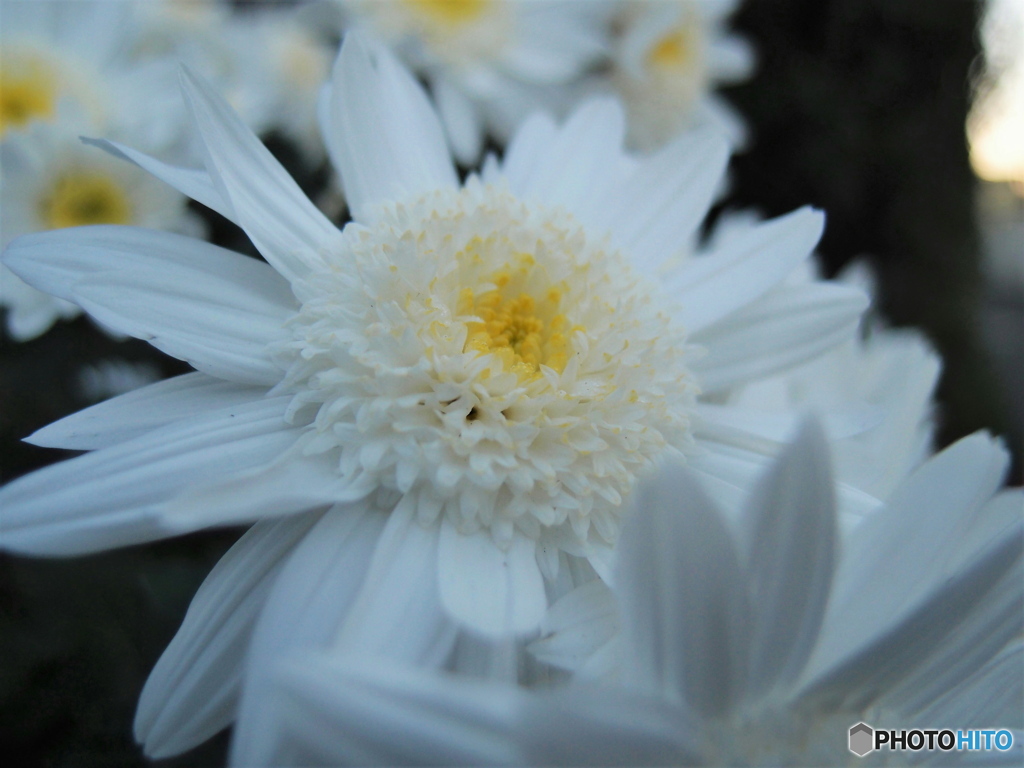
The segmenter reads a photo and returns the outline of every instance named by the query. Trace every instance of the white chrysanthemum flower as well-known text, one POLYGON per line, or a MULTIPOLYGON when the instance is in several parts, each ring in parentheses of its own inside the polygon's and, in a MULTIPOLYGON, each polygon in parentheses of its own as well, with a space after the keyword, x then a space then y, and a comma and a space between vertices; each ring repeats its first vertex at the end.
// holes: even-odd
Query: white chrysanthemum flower
POLYGON ((5 262, 34 285, 80 305, 97 319, 191 363, 201 371, 147 387, 69 417, 33 435, 34 443, 97 451, 13 482, 0 491, 4 548, 27 553, 76 554, 220 524, 259 520, 212 573, 143 693, 135 729, 153 755, 184 750, 228 724, 239 709, 239 684, 246 679, 235 742, 238 762, 246 763, 260 738, 260 678, 270 659, 295 646, 330 646, 342 653, 371 648, 430 665, 472 666, 488 653, 479 639, 534 634, 550 598, 607 571, 618 535, 622 499, 639 475, 666 456, 688 451, 729 455, 733 443, 777 451, 779 420, 715 432, 722 408, 703 409, 697 400, 798 364, 849 338, 867 301, 861 291, 823 283, 787 286, 784 280, 806 259, 821 233, 822 215, 806 209, 753 228, 722 251, 674 263, 704 217, 727 161, 726 144, 712 135, 683 138, 642 162, 623 154, 624 117, 615 102, 590 102, 560 127, 541 115, 526 123, 503 159, 460 187, 436 116, 422 91, 386 50, 352 34, 341 50, 324 111, 324 134, 356 219, 339 232, 314 206, 211 88, 186 74, 183 87, 209 160, 205 170, 176 169, 123 146, 109 146, 242 225, 269 264, 173 234, 111 226, 24 237, 8 249, 5 262))
POLYGON ((346 28, 366 28, 387 42, 408 66, 427 80, 443 121, 453 153, 463 165, 477 161, 487 130, 505 142, 525 117, 542 106, 559 105, 580 76, 607 53, 607 20, 613 5, 605 0, 526 2, 511 0, 335 0, 340 6, 346 28))
POLYGON ((671 0, 667 2, 626 2, 618 20, 619 31, 614 44, 612 64, 607 83, 625 102, 629 122, 628 141, 630 146, 641 151, 650 151, 662 146, 683 131, 698 126, 711 125, 722 131, 737 146, 745 143, 745 129, 742 120, 728 104, 713 92, 715 86, 743 81, 751 75, 754 63, 753 53, 744 40, 727 32, 726 21, 737 5, 737 0, 671 0))
MULTIPOLYGON (((563 690, 538 692, 409 670, 373 658, 345 659, 318 654, 281 663, 265 700, 269 725, 263 764, 681 765, 780 766, 932 764, 940 759, 959 764, 1020 765, 1024 752, 1024 646, 1019 639, 1024 625, 1024 497, 1019 490, 997 492, 1008 462, 1006 452, 985 435, 972 435, 931 460, 903 484, 884 509, 839 544, 827 445, 815 429, 807 429, 763 478, 737 528, 731 527, 683 469, 669 470, 637 492, 635 517, 627 522, 615 586, 623 630, 619 648, 620 686, 578 682, 563 690), (884 729, 1008 729, 1013 734, 1013 749, 945 753, 878 750, 864 760, 847 750, 847 730, 862 720, 884 729)), ((592 641, 614 600, 603 600, 587 587, 572 595, 578 647, 592 641)))
MULTIPOLYGON (((120 224, 171 229, 196 228, 186 209, 187 198, 148 174, 80 141, 79 134, 94 127, 88 123, 68 116, 67 111, 54 122, 35 122, 28 129, 12 133, 0 143, 0 246, 21 235, 48 230, 102 224, 120 224)), ((0 305, 7 309, 7 328, 12 337, 18 341, 34 338, 48 330, 58 319, 75 317, 80 311, 76 305, 30 287, 4 266, 0 265, 0 305)))

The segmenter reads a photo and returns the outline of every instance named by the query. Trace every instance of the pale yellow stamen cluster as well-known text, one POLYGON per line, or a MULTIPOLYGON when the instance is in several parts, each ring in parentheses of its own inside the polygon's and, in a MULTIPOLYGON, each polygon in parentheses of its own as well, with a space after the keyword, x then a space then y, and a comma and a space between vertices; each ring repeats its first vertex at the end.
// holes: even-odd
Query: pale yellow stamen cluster
MULTIPOLYGON (((562 293, 557 287, 550 287, 539 303, 531 294, 514 289, 521 280, 513 280, 514 273, 503 269, 493 277, 494 289, 476 295, 472 288, 463 288, 460 293, 459 314, 477 317, 481 320, 467 323, 468 335, 464 350, 495 355, 502 361, 504 369, 515 374, 524 380, 539 377, 542 364, 561 374, 568 359, 569 349, 567 334, 569 327, 566 317, 558 311, 562 293)), ((521 259, 527 265, 532 264, 532 258, 525 254, 521 259)), ((520 267, 520 272, 525 272, 526 267, 520 267)))
POLYGON ((490 0, 403 0, 409 8, 432 21, 447 24, 460 25, 474 20, 482 14, 490 0))
POLYGON ((56 100, 56 84, 52 72, 41 62, 31 60, 13 62, 5 58, 0 74, 0 136, 11 128, 24 126, 33 119, 49 119, 53 116, 56 100))
POLYGON ((41 201, 40 217, 49 229, 102 224, 129 224, 132 219, 131 204, 126 193, 116 181, 103 174, 91 172, 79 172, 60 177, 53 186, 50 194, 41 201))
POLYGON ((690 66, 696 55, 693 29, 687 27, 681 27, 662 37, 651 47, 647 55, 647 63, 652 69, 665 70, 678 70, 690 66))

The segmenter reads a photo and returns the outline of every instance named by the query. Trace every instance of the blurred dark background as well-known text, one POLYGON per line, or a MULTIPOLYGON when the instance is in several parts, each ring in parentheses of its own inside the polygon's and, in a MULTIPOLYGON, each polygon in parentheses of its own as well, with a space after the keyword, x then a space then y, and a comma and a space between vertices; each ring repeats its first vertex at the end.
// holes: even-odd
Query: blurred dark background
MULTIPOLYGON (((1009 417, 1010 393, 1000 381, 980 331, 986 290, 981 265, 981 241, 975 215, 976 182, 969 165, 964 126, 979 65, 977 27, 982 5, 966 0, 754 0, 736 14, 734 26, 756 47, 760 64, 753 80, 724 92, 749 122, 754 139, 748 151, 734 160, 734 188, 726 205, 757 208, 773 216, 807 203, 826 209, 829 220, 820 251, 831 274, 855 257, 867 256, 881 277, 881 309, 892 323, 922 328, 947 361, 939 393, 942 445, 982 427, 1006 436, 1016 451, 1014 477, 1020 482, 1020 433, 1009 417)), ((0 556, 0 754, 9 766, 135 766, 147 764, 130 735, 135 702, 150 669, 174 633, 197 586, 238 533, 229 529, 73 560, 38 560, 0 556)), ((47 423, 90 404, 78 383, 82 368, 105 358, 149 363, 166 376, 185 370, 140 342, 115 342, 82 318, 59 325, 36 341, 17 345, 4 336, 0 357, 0 469, 4 481, 66 456, 63 452, 34 448, 19 440, 47 423)), ((272 139, 269 145, 310 192, 323 186, 325 169, 304 168, 284 140, 272 139)), ((222 765, 226 757, 224 735, 162 766, 222 765)), ((218 243, 241 250, 248 246, 238 231, 206 212, 218 243)))

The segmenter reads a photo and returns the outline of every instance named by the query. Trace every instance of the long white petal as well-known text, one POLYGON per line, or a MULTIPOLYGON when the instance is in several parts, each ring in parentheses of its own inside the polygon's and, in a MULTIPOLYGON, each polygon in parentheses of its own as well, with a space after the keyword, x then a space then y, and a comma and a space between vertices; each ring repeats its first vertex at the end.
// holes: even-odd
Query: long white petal
MULTIPOLYGON (((232 279, 225 279, 211 271, 201 271, 175 265, 163 265, 160 269, 136 268, 82 280, 74 287, 75 301, 101 323, 140 339, 212 376, 247 384, 273 385, 282 379, 282 371, 270 359, 266 344, 280 333, 291 307, 258 292, 255 279, 245 283, 232 279)), ((267 276, 262 270, 250 270, 250 278, 267 276)), ((262 266, 251 259, 253 266, 262 266)))
POLYGON ((365 502, 360 503, 332 508, 310 530, 294 549, 272 588, 257 622, 248 654, 244 687, 232 744, 231 763, 238 766, 251 766, 259 763, 268 750, 267 710, 263 705, 266 688, 266 675, 274 665, 290 654, 329 647, 364 582, 369 565, 388 517, 365 502))
POLYGON ((849 537, 838 569, 829 614, 817 653, 821 658, 842 656, 899 619, 906 607, 929 592, 946 573, 946 562, 953 557, 968 534, 977 511, 992 497, 1002 481, 1008 460, 1005 450, 987 435, 978 433, 961 440, 923 465, 892 494, 885 508, 870 518, 849 537))
POLYGON ((349 479, 340 474, 336 458, 329 454, 303 455, 300 441, 265 464, 207 482, 196 482, 182 493, 158 508, 168 530, 190 531, 215 517, 217 524, 225 525, 247 522, 264 517, 287 515, 333 504, 346 504, 360 500, 376 488, 376 484, 363 478, 349 479))
POLYGON ((397 661, 427 667, 440 667, 450 654, 456 640, 456 627, 442 607, 438 584, 438 525, 424 527, 415 520, 413 504, 399 506, 390 514, 360 591, 333 642, 335 653, 371 653, 385 655, 397 661))
POLYGON ((692 333, 696 333, 737 311, 779 284, 808 257, 820 238, 824 225, 824 215, 819 211, 809 208, 802 208, 787 215, 756 225, 733 237, 718 251, 688 261, 684 267, 663 282, 666 292, 677 298, 681 307, 680 321, 692 333))
POLYGON ((707 765, 707 759, 701 752, 702 724, 682 707, 674 707, 657 697, 639 696, 627 690, 580 684, 566 690, 535 695, 522 706, 517 736, 527 759, 523 764, 543 766, 568 766, 707 765))
MULTIPOLYGON (((805 694, 812 706, 841 707, 862 710, 887 693, 892 697, 905 682, 909 693, 929 685, 925 693, 932 698, 959 682, 993 656, 1012 638, 1024 631, 1024 561, 1024 522, 984 553, 967 569, 948 581, 912 610, 905 613, 897 625, 854 648, 852 653, 836 665, 820 665, 824 672, 805 694)), ((843 628, 849 631, 856 627, 850 617, 843 617, 843 628)))
POLYGON ((244 383, 273 384, 282 376, 266 355, 265 348, 297 306, 286 282, 265 264, 202 241, 165 232, 131 227, 96 226, 52 231, 19 238, 5 252, 5 263, 39 289, 84 306, 113 329, 152 340, 154 345, 188 361, 212 375, 244 383))
POLYGON ((709 354, 691 364, 703 391, 710 392, 768 376, 803 362, 852 337, 869 302, 868 297, 859 290, 829 283, 816 283, 779 288, 713 326, 692 337, 692 341, 707 348, 709 354))
POLYGON ((507 551, 500 549, 487 531, 462 535, 446 517, 441 526, 439 549, 439 581, 441 601, 448 612, 454 619, 476 631, 490 637, 525 633, 537 628, 547 606, 543 580, 536 562, 535 542, 521 535, 515 535, 507 551))
POLYGON ((468 96, 447 78, 440 76, 433 78, 432 85, 433 94, 436 101, 440 117, 443 121, 453 154, 461 164, 468 166, 476 162, 481 152, 484 129, 477 109, 468 96))
POLYGON ((272 684, 267 695, 271 746, 259 763, 267 765, 380 765, 387 766, 524 765, 525 761, 509 734, 514 732, 517 706, 523 695, 513 687, 440 676, 371 658, 337 659, 323 654, 290 661, 274 671, 272 684))
POLYGON ((456 187, 457 181, 440 121, 422 89, 385 48, 357 30, 346 35, 333 71, 325 116, 330 120, 322 129, 331 157, 341 176, 347 202, 356 220, 366 224, 373 219, 375 207, 382 203, 406 199, 433 189, 456 187))
POLYGON ((752 617, 748 693, 752 696, 766 696, 776 687, 792 683, 800 674, 818 636, 831 586, 836 554, 836 503, 827 442, 816 422, 805 424, 796 440, 784 450, 769 472, 754 489, 745 522, 748 582, 750 586, 752 617))
POLYGON ((82 139, 85 143, 95 146, 115 156, 137 165, 189 197, 206 206, 232 221, 236 221, 234 209, 230 200, 222 195, 208 172, 204 169, 191 169, 171 165, 120 143, 103 139, 82 139))
MULTIPOLYGON (((14 481, 0 489, 0 547, 6 550, 38 555, 74 555, 166 537, 168 532, 158 508, 194 482, 204 482, 266 463, 293 445, 299 432, 283 420, 288 397, 263 399, 183 420, 129 441, 47 467, 14 481)), ((216 510, 210 510, 210 517, 196 520, 195 529, 216 523, 216 510)))
POLYGON ((1024 642, 1019 639, 1013 642, 965 681, 945 693, 918 713, 914 718, 917 724, 931 727, 942 724, 958 725, 965 728, 984 728, 996 725, 1004 725, 1024 730, 1024 642))
POLYGON ((677 700, 684 700, 706 717, 726 714, 742 695, 747 661, 749 607, 736 550, 719 511, 683 468, 665 468, 653 479, 641 484, 634 495, 633 512, 623 528, 615 590, 620 598, 627 646, 626 670, 632 665, 636 681, 643 689, 677 700))
MULTIPOLYGON (((725 171, 729 155, 728 144, 714 133, 701 131, 681 136, 651 156, 643 159, 629 175, 606 194, 601 204, 616 243, 626 250, 640 269, 650 274, 669 257, 688 246, 698 227, 705 217, 725 171)), ((674 297, 697 282, 694 277, 678 286, 671 282, 669 290, 674 297)))
POLYGON ((625 127, 625 118, 620 103, 611 99, 594 99, 577 108, 564 125, 559 128, 544 153, 530 180, 530 184, 517 192, 526 199, 554 206, 563 206, 578 216, 586 224, 607 227, 609 221, 601 219, 594 204, 615 181, 614 175, 610 172, 621 154, 625 127))
POLYGON ((222 197, 231 202, 235 221, 244 229, 259 251, 290 283, 306 276, 311 266, 322 264, 324 255, 340 246, 341 232, 309 200, 291 177, 225 101, 210 85, 183 67, 181 81, 186 100, 204 145, 208 172, 222 197))
POLYGON ((91 450, 108 447, 140 436, 153 429, 206 412, 261 399, 266 393, 265 388, 241 385, 196 372, 153 383, 102 402, 59 420, 33 433, 25 441, 39 446, 77 450, 91 450))
POLYGON ((134 723, 135 739, 143 744, 147 755, 153 758, 167 757, 190 749, 229 725, 234 717, 240 691, 245 656, 257 617, 288 552, 317 519, 315 514, 277 520, 257 522, 220 560, 199 588, 177 633, 156 664, 142 691, 134 723))
POLYGON ((508 182, 510 190, 520 196, 534 185, 534 179, 541 171, 547 149, 554 141, 558 131, 554 120, 546 114, 540 112, 532 115, 524 121, 507 147, 502 165, 502 170, 508 182))

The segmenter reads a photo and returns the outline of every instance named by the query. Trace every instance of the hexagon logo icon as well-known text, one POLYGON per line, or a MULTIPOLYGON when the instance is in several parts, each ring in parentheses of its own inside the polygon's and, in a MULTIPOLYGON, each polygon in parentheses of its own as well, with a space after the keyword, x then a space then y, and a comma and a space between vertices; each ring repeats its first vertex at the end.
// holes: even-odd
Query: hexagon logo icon
POLYGON ((862 758, 873 751, 873 728, 869 725, 863 722, 859 722, 849 729, 848 738, 848 747, 850 752, 862 758))

